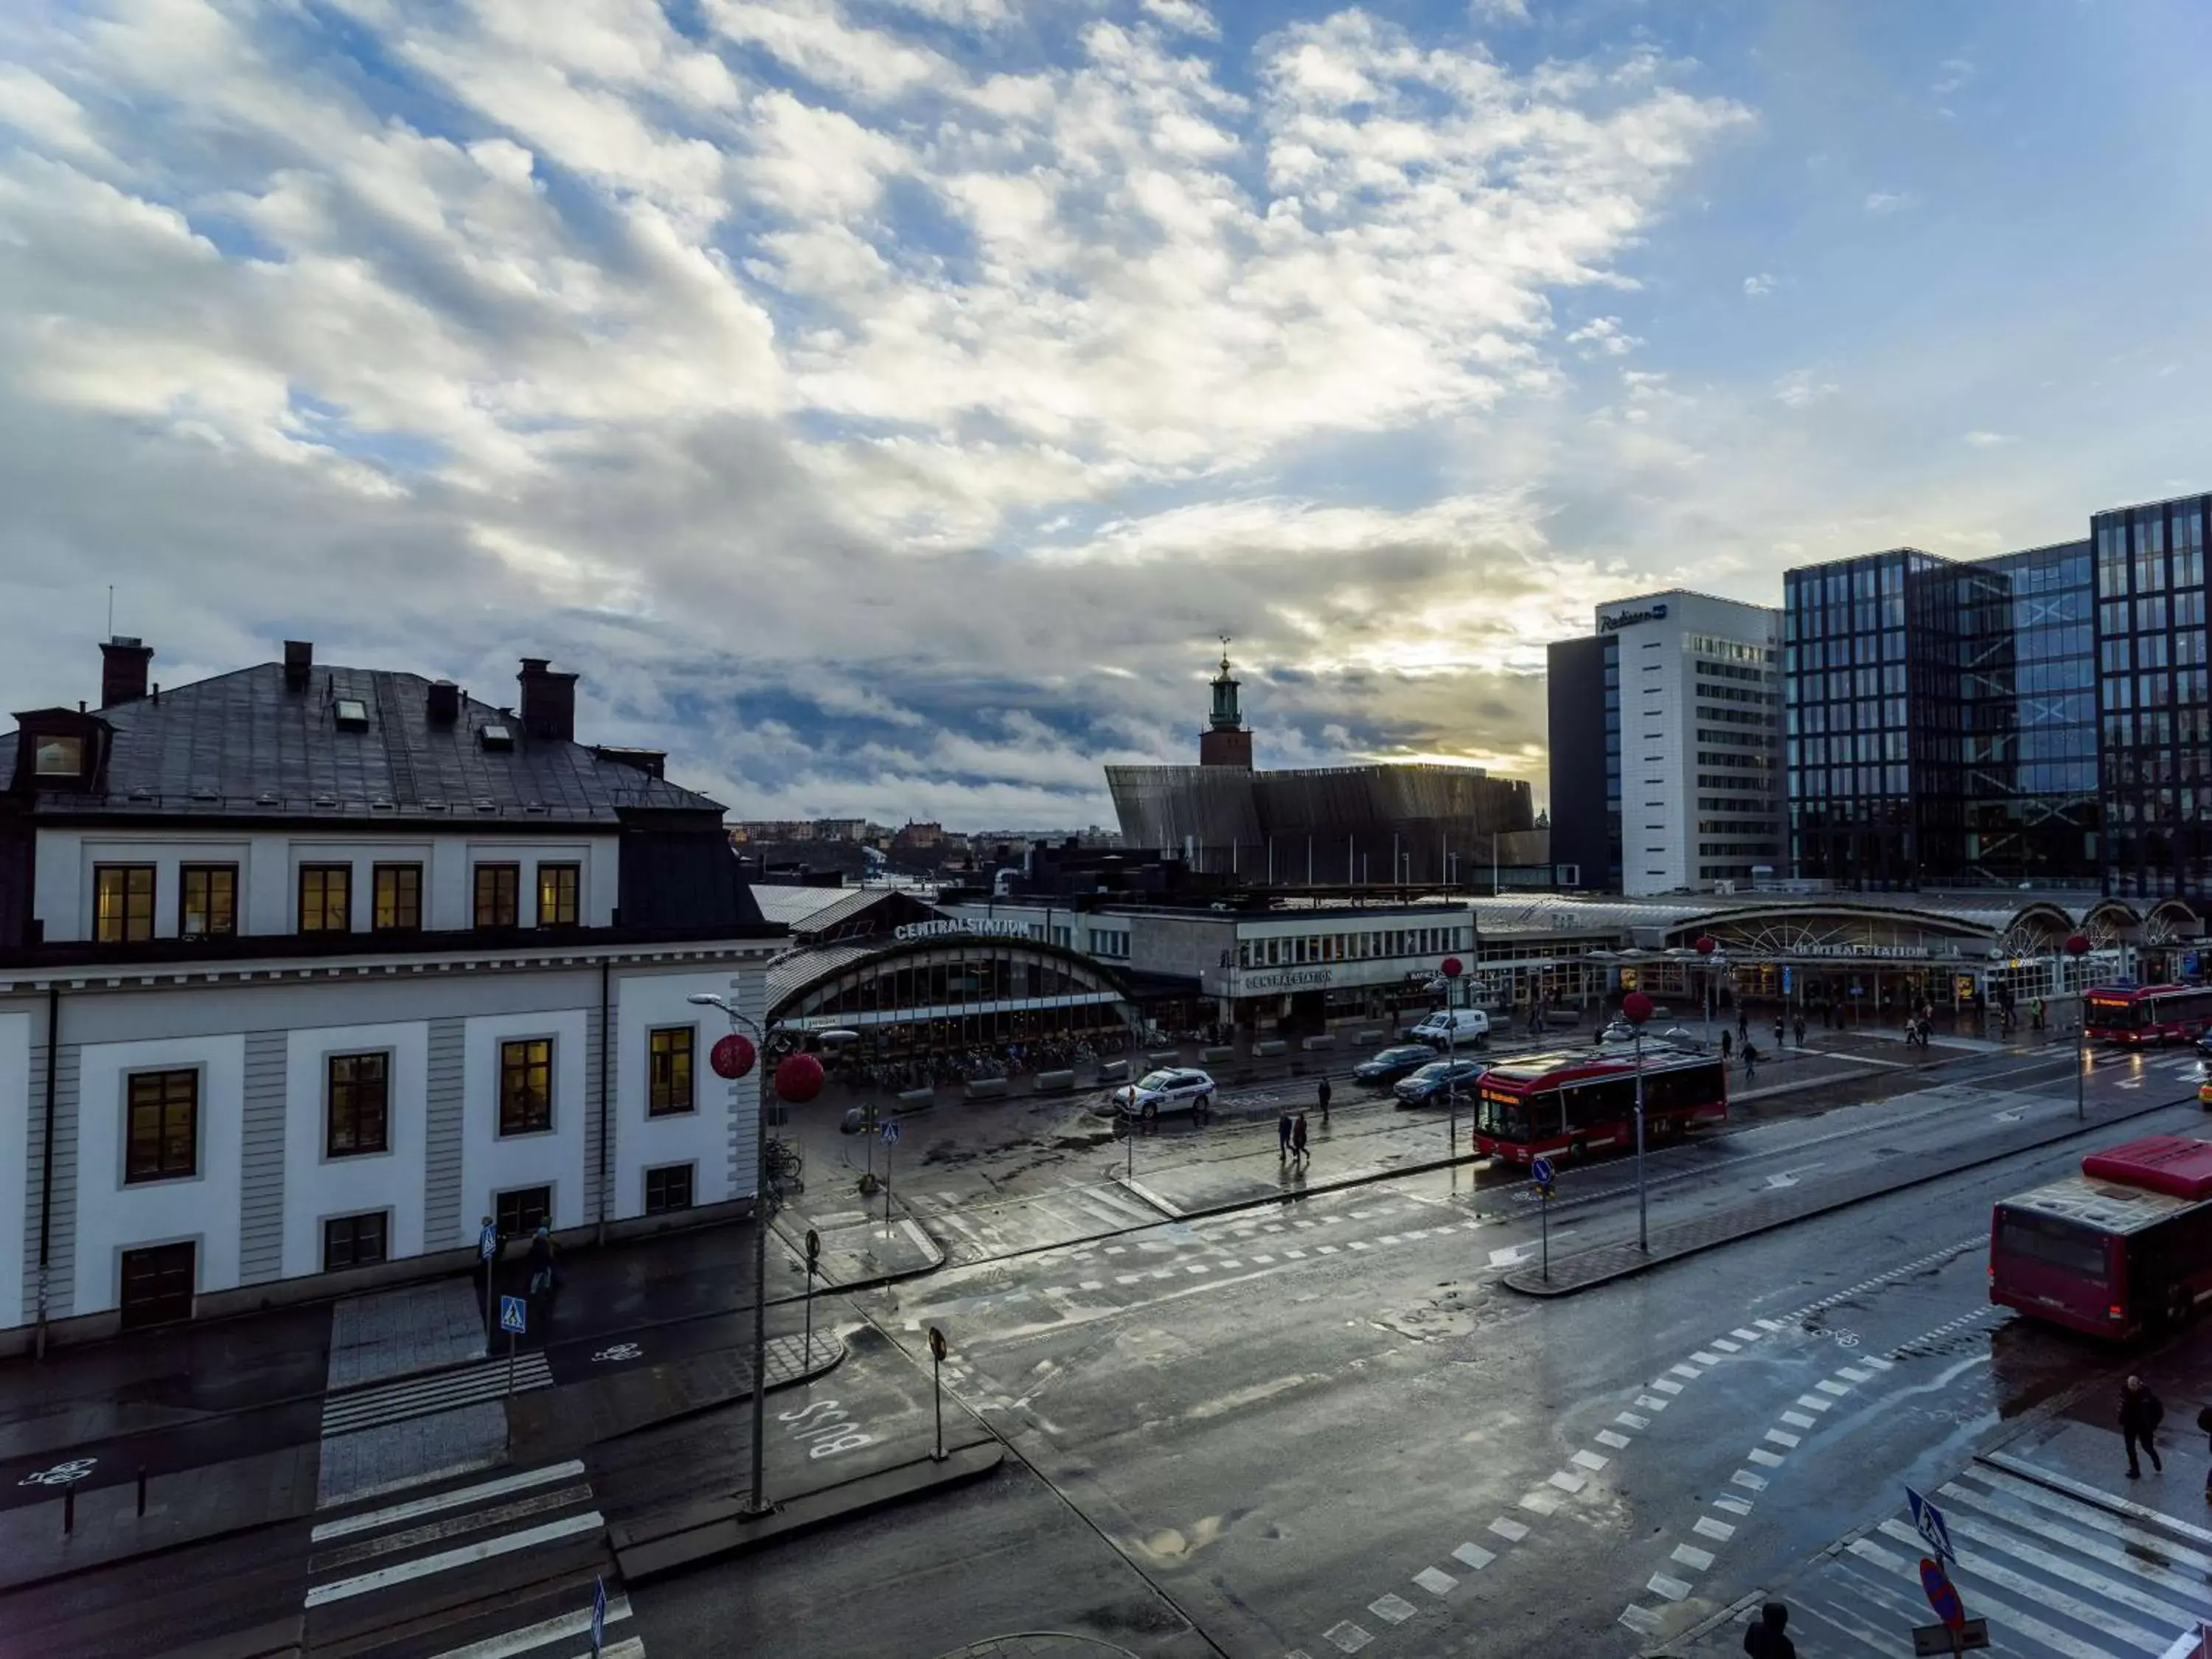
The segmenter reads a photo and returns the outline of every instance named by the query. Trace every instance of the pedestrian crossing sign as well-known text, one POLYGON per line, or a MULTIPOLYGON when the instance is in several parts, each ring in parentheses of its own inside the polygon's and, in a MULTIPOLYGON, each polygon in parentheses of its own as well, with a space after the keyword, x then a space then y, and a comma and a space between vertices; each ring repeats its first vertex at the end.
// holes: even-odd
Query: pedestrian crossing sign
POLYGON ((590 1625, 591 1652, 595 1659, 604 1652, 607 1600, 603 1577, 596 1577, 590 1625))
POLYGON ((511 1295, 502 1295, 500 1299, 500 1327, 502 1331, 520 1334, 526 1332, 526 1304, 523 1297, 511 1295))
POLYGON ((1906 1486, 1906 1493, 1915 1529, 1942 1560, 1955 1563, 1957 1559, 1943 1516, 1935 1505, 1912 1488, 1906 1486))
POLYGON ((886 1121, 880 1126, 880 1137, 886 1145, 895 1145, 900 1140, 902 1134, 902 1127, 897 1121, 886 1121))
POLYGON ((498 1247, 498 1234, 495 1225, 488 1222, 481 1229, 479 1241, 480 1255, 484 1259, 489 1260, 496 1255, 498 1247))

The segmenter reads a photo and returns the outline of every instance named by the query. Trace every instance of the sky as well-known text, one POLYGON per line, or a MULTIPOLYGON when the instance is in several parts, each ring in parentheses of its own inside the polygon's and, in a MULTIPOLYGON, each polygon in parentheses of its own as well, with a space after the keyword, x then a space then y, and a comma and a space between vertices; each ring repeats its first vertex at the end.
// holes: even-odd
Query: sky
POLYGON ((748 817, 861 816, 969 828, 1110 823, 1104 763, 1194 759, 1218 635, 1229 634, 1262 766, 1420 757, 1480 764, 1546 787, 1543 645, 1587 630, 1597 602, 1671 585, 1775 604, 1786 567, 1905 544, 1962 557, 2081 537, 2096 508, 2212 486, 2200 387, 2209 364, 2212 7, 2069 0, 1279 3, 1137 0, 16 0, 0 9, 0 691, 17 710, 94 697, 107 621, 155 646, 154 678, 179 684, 314 641, 319 659, 448 676, 502 704, 524 654, 577 671, 586 738, 666 748, 672 772, 748 817))

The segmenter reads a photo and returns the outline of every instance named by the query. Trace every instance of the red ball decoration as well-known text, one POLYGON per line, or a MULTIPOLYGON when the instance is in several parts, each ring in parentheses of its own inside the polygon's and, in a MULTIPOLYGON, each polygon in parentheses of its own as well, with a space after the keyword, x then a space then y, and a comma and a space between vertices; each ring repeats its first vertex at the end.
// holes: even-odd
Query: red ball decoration
POLYGON ((740 1079, 750 1073, 757 1058, 755 1045, 748 1036, 737 1033, 731 1033, 717 1040, 710 1052, 710 1066, 717 1076, 732 1080, 740 1079))
POLYGON ((775 1092, 780 1098, 787 1103, 804 1104, 814 1099, 823 1086, 825 1076, 822 1063, 814 1054, 800 1052, 788 1055, 777 1066, 774 1077, 775 1092))
POLYGON ((1639 991, 1632 991, 1622 1000, 1622 1015, 1632 1023, 1639 1025, 1648 1020, 1655 1012, 1655 1006, 1649 996, 1639 991))
POLYGON ((1443 976, 1449 979, 1455 979, 1460 976, 1463 971, 1463 964, 1461 959, 1455 957, 1448 957, 1441 963, 1441 970, 1443 976))
POLYGON ((1713 954, 1717 948, 1717 941, 1709 935, 1703 935, 1695 941, 1694 947, 1698 954, 1703 957, 1709 957, 1713 954))
POLYGON ((2086 954, 2093 948, 2092 942, 2086 935, 2077 933, 2067 938, 2063 946, 2068 954, 2077 957, 2086 954))

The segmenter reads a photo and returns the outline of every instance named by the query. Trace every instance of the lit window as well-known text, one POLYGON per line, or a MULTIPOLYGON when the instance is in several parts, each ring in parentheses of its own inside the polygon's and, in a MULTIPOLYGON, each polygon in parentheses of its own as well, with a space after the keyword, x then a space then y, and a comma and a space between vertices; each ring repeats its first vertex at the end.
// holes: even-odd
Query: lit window
POLYGON ((33 769, 36 775, 43 777, 79 777, 83 769, 83 738, 73 736, 47 735, 35 738, 33 769))
POLYGON ((154 938, 155 866, 102 866, 95 867, 95 940, 100 943, 136 942, 154 938))

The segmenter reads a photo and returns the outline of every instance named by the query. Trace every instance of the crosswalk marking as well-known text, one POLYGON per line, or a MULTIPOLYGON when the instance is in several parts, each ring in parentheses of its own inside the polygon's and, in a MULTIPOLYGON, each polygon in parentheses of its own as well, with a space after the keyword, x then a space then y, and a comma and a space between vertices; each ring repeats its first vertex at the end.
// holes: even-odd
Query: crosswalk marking
POLYGON ((372 1571, 355 1577, 313 1586, 309 1589, 304 1605, 312 1608, 420 1577, 605 1528, 604 1517, 596 1510, 532 1528, 372 1571))
POLYGON ((510 1391, 521 1392, 551 1387, 555 1383, 543 1352, 517 1355, 512 1364, 506 1358, 483 1361, 457 1370, 325 1397, 321 1431, 325 1437, 450 1410, 505 1395, 510 1391))
POLYGON ((311 1541, 316 1543, 396 1524, 447 1509, 486 1501, 513 1492, 581 1477, 586 1466, 578 1459, 380 1509, 318 1524, 310 1534, 311 1541))
MULTIPOLYGON (((550 1618, 536 1624, 445 1651, 434 1659, 508 1659, 548 1643, 587 1634, 591 1625, 591 1612, 587 1609, 550 1618)), ((625 1594, 609 1597, 605 1622, 610 1626, 630 1618, 632 1610, 625 1594)), ((619 1650, 611 1645, 605 1650, 609 1659, 619 1650)))

